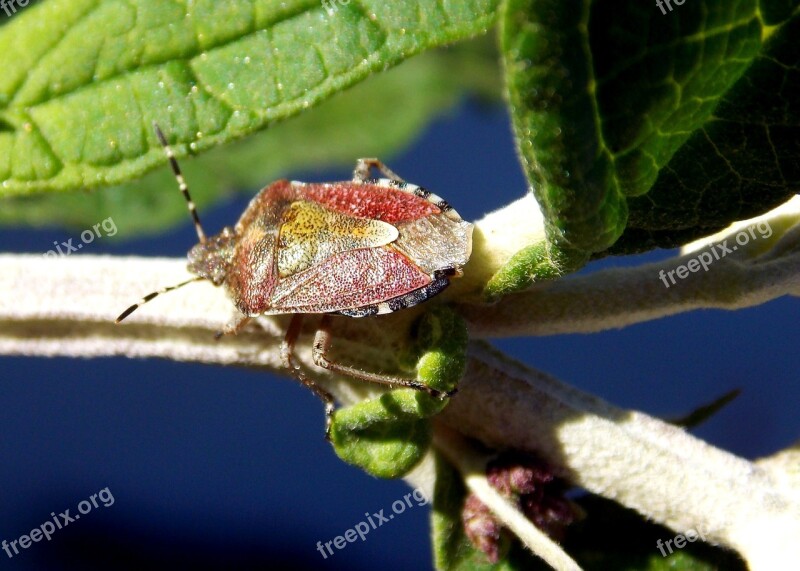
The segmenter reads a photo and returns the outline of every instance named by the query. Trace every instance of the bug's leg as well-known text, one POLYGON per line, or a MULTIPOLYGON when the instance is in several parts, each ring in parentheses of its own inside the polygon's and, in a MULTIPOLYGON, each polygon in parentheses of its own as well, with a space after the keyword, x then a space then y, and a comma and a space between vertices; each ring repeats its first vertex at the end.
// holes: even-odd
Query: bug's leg
POLYGON ((388 178, 400 182, 406 182, 377 158, 361 158, 357 160, 353 175, 353 182, 364 182, 372 178, 371 175, 371 169, 374 168, 383 174, 388 178))
POLYGON ((239 315, 232 321, 224 326, 222 330, 216 332, 214 335, 215 340, 218 340, 226 335, 237 335, 252 319, 252 317, 243 315, 239 315))
POLYGON ((332 334, 330 329, 331 315, 323 315, 320 325, 315 336, 312 354, 315 364, 322 368, 368 382, 384 385, 393 388, 411 388, 423 391, 436 398, 443 400, 453 395, 456 391, 445 392, 437 390, 415 380, 388 376, 367 372, 331 361, 326 357, 332 341, 332 334))
POLYGON ((312 380, 306 377, 294 361, 294 348, 301 329, 303 318, 303 314, 295 314, 292 318, 285 337, 281 346, 281 357, 283 364, 298 381, 308 388, 318 397, 323 401, 325 408, 326 423, 325 428, 325 436, 326 440, 330 441, 334 407, 334 397, 327 391, 323 389, 312 380))

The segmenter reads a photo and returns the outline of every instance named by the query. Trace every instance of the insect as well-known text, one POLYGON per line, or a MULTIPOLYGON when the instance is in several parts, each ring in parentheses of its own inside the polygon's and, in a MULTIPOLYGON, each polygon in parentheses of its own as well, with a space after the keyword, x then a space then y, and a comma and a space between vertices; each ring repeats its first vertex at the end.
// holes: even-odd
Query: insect
POLYGON ((312 345, 315 365, 350 377, 395 388, 406 387, 420 390, 440 399, 450 396, 415 380, 385 376, 337 363, 326 357, 332 342, 331 325, 332 315, 361 317, 384 314, 417 305, 446 289, 452 278, 461 276, 471 253, 472 224, 464 221, 446 201, 420 187, 405 182, 377 159, 358 159, 351 182, 313 183, 279 180, 259 191, 234 227, 225 227, 218 235, 206 237, 182 173, 162 131, 154 124, 156 135, 164 149, 192 217, 199 241, 188 253, 188 270, 196 276, 179 284, 156 291, 129 307, 116 320, 116 324, 157 296, 198 280, 206 280, 217 286, 224 286, 239 312, 234 320, 215 335, 235 334, 258 315, 293 314, 280 352, 284 366, 325 403, 327 438, 330 434, 334 403, 333 396, 302 373, 295 360, 294 351, 305 314, 323 314, 312 345), (378 170, 388 178, 370 179, 372 168, 378 170))

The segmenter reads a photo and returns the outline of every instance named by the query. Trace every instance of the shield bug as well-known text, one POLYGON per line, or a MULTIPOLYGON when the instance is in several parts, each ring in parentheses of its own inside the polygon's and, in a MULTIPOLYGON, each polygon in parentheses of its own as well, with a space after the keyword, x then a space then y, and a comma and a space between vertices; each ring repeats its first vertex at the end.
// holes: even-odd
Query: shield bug
POLYGON ((351 182, 313 183, 279 180, 259 191, 234 227, 225 227, 218 235, 206 237, 179 166, 162 131, 154 124, 156 134, 163 147, 193 219, 199 241, 188 253, 188 269, 196 277, 150 294, 124 311, 115 321, 119 323, 139 307, 159 295, 201 279, 226 288, 239 313, 217 336, 236 333, 258 315, 293 314, 280 351, 283 363, 293 376, 324 401, 326 413, 326 436, 330 434, 334 397, 305 376, 295 363, 294 350, 305 314, 323 314, 313 344, 313 360, 317 366, 358 379, 388 386, 415 388, 442 399, 450 396, 417 381, 367 372, 332 361, 326 357, 331 344, 331 315, 362 317, 384 314, 417 305, 446 289, 451 278, 460 276, 471 252, 472 224, 464 221, 446 201, 418 186, 407 183, 376 159, 358 159, 351 182), (374 167, 388 178, 369 178, 374 167))

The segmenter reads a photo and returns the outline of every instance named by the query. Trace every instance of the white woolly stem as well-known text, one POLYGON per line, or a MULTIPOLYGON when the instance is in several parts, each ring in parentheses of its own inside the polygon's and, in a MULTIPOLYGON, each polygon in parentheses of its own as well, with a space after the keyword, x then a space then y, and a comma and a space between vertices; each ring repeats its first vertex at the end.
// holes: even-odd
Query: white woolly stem
MULTIPOLYGON (((681 256, 659 262, 630 268, 615 268, 538 284, 524 292, 507 296, 494 305, 460 304, 460 309, 469 323, 471 335, 476 338, 594 332, 617 328, 701 308, 737 309, 758 305, 784 295, 800 295, 800 197, 795 197, 782 206, 754 219, 737 223, 715 235, 688 245, 681 256), (681 278, 675 269, 693 263, 705 251, 711 262, 681 278), (736 249, 722 255, 717 247, 718 260, 709 245, 725 241, 736 249), (748 236, 744 246, 735 241, 743 230, 748 236)), ((508 214, 509 224, 515 218, 508 214)), ((496 212, 493 219, 502 218, 496 212)))

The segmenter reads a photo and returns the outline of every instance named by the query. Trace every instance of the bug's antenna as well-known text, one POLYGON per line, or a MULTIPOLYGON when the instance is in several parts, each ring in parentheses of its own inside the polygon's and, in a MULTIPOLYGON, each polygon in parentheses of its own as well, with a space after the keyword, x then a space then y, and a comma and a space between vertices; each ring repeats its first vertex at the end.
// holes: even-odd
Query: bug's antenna
POLYGON ((187 203, 200 243, 203 243, 207 240, 197 213, 195 205, 190 196, 188 188, 173 152, 159 126, 154 121, 153 126, 158 139, 163 147, 177 181, 180 189, 187 203))
POLYGON ((140 307, 158 296, 165 293, 175 290, 193 282, 202 280, 206 278, 197 276, 173 286, 166 287, 151 293, 142 298, 139 302, 135 303, 124 311, 116 318, 115 323, 119 323, 140 307))

